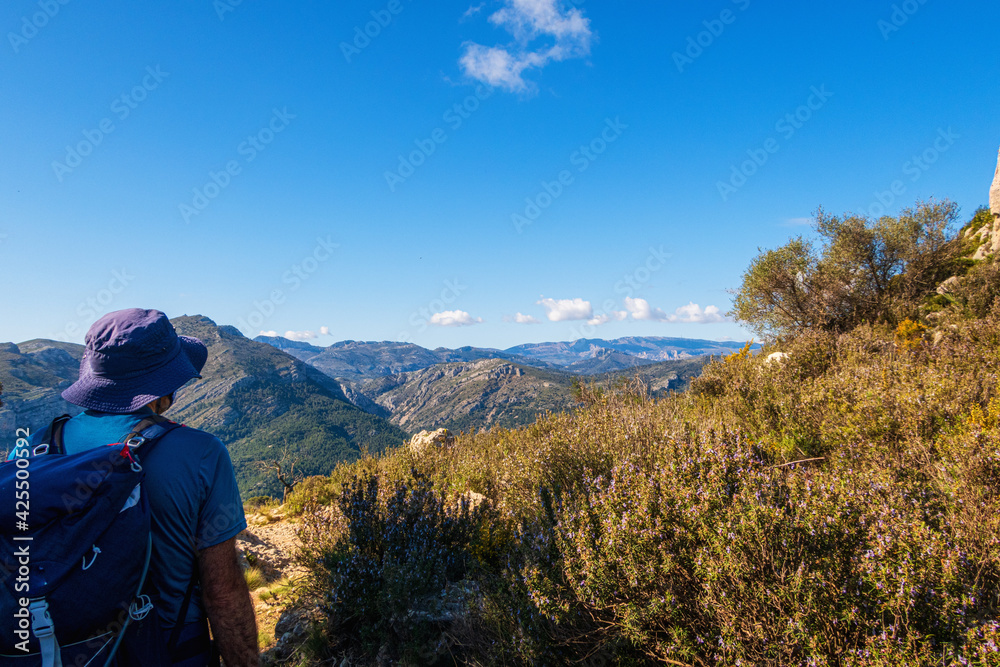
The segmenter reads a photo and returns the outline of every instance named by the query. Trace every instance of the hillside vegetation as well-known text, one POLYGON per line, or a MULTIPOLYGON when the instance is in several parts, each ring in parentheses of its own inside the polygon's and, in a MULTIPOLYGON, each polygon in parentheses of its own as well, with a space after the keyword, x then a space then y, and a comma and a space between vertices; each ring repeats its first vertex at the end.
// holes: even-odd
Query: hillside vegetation
MULTIPOLYGON (((1000 393, 1000 304, 996 299, 1000 271, 994 258, 972 261, 975 242, 956 228, 954 206, 932 202, 882 221, 818 215, 819 247, 799 239, 755 259, 736 297, 737 316, 769 337, 761 355, 745 350, 711 362, 687 393, 652 399, 642 382, 613 391, 584 387, 585 408, 540 419, 530 426, 465 435, 449 447, 419 451, 401 448, 338 467, 331 477, 312 477, 301 484, 285 508, 300 515, 310 586, 300 602, 318 605, 319 617, 307 639, 281 658, 297 664, 385 664, 556 665, 839 665, 870 666, 1000 664, 1000 393)), ((979 210, 971 226, 977 229, 989 213, 979 210)))
POLYGON ((364 449, 374 454, 405 441, 405 433, 383 419, 365 412, 349 402, 337 382, 308 365, 268 345, 248 340, 233 327, 218 326, 210 319, 199 316, 185 316, 171 320, 178 333, 197 337, 208 346, 209 356, 201 378, 188 384, 177 393, 177 402, 168 417, 211 432, 227 444, 244 497, 261 494, 280 496, 283 489, 273 474, 260 466, 259 462, 279 459, 286 455, 298 461, 296 470, 309 474, 325 474, 341 462, 358 459, 364 449))
POLYGON ((528 425, 544 412, 560 412, 579 406, 577 387, 582 383, 592 383, 601 386, 615 385, 623 378, 641 377, 655 393, 683 390, 700 372, 709 357, 660 362, 578 378, 566 370, 545 370, 497 359, 434 365, 424 369, 369 379, 357 383, 342 381, 342 386, 350 399, 368 412, 384 417, 404 430, 415 432, 425 429, 447 428, 457 432, 476 430, 493 426, 511 427, 528 425))

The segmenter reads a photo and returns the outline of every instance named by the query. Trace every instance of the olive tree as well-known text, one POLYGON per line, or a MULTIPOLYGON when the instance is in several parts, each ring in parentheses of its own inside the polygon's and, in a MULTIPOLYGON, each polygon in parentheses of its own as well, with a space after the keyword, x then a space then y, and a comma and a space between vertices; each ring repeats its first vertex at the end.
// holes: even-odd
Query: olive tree
POLYGON ((846 331, 863 322, 894 321, 956 271, 961 248, 953 231, 958 209, 954 203, 929 201, 903 211, 896 217, 884 216, 876 220, 859 215, 831 216, 819 208, 814 221, 815 241, 799 236, 778 249, 762 251, 752 262, 744 274, 741 287, 735 291, 732 315, 764 338, 773 339, 807 329, 846 331))

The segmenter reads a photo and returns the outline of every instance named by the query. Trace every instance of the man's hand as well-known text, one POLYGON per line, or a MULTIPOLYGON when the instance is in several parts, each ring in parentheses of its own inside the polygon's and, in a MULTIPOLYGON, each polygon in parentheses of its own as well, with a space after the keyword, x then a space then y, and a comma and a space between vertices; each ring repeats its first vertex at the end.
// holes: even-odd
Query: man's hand
POLYGON ((247 585, 238 561, 235 538, 199 551, 199 566, 204 602, 213 634, 217 642, 223 659, 227 667, 257 667, 259 663, 256 620, 247 585))

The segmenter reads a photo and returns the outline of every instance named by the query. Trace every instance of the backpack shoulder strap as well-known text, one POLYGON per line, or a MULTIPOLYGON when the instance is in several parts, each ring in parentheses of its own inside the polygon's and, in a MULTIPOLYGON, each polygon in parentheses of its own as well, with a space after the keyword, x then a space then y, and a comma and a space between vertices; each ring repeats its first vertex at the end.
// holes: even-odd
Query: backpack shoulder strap
POLYGON ((65 454, 65 449, 63 435, 65 425, 71 418, 69 414, 64 414, 54 419, 43 436, 42 441, 39 446, 47 445, 47 448, 39 454, 65 454))
POLYGON ((164 435, 177 428, 181 427, 181 425, 157 414, 153 414, 145 418, 134 427, 132 431, 125 437, 124 442, 133 450, 147 454, 164 435))

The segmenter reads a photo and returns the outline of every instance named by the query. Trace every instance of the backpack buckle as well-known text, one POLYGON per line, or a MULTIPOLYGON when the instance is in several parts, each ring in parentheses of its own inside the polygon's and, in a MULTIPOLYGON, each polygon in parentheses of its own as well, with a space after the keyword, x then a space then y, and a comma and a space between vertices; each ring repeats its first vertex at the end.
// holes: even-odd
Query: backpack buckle
POLYGON ((126 440, 124 444, 131 449, 134 449, 140 446, 146 442, 146 438, 140 435, 133 435, 126 440))
POLYGON ((32 621, 32 630, 35 636, 40 639, 54 635, 54 625, 49 610, 47 601, 43 598, 39 598, 31 601, 29 605, 32 621))
POLYGON ((32 456, 39 456, 44 455, 49 453, 50 447, 50 443, 43 443, 36 446, 32 451, 32 456))

